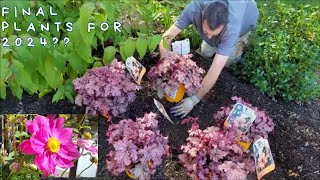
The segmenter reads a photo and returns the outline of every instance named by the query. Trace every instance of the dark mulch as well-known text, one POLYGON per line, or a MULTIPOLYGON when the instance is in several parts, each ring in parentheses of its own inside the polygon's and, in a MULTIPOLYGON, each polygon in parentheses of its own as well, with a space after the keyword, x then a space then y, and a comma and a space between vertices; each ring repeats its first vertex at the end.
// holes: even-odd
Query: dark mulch
MULTIPOLYGON (((274 131, 269 138, 271 148, 276 164, 276 169, 271 174, 266 175, 264 179, 319 179, 320 175, 319 171, 320 167, 320 101, 311 102, 301 105, 279 99, 277 100, 267 97, 252 85, 238 79, 239 78, 232 74, 231 70, 226 68, 222 73, 214 88, 210 92, 193 110, 189 116, 199 117, 200 126, 203 128, 213 125, 212 118, 213 114, 219 110, 221 106, 230 105, 234 103, 231 99, 232 96, 238 96, 243 98, 261 110, 266 110, 273 119, 276 126, 274 131), (296 177, 290 175, 289 170, 300 175, 296 177)), ((180 124, 178 119, 174 119, 177 124, 173 125, 162 116, 153 104, 153 100, 156 96, 156 94, 145 76, 144 79, 143 90, 139 92, 136 101, 130 105, 127 113, 120 118, 113 119, 114 124, 122 118, 142 117, 145 112, 157 112, 160 116, 159 120, 161 132, 166 136, 168 136, 173 150, 173 156, 167 159, 163 165, 152 179, 178 179, 185 180, 187 177, 183 167, 179 164, 177 156, 181 152, 180 147, 185 141, 188 135, 187 132, 189 126, 180 124)), ((100 155, 101 171, 99 175, 109 179, 126 179, 125 175, 116 178, 111 176, 104 168, 105 162, 105 154, 112 148, 106 144, 105 131, 107 127, 107 122, 102 122, 99 127, 100 137, 100 155)), ((211 62, 198 56, 193 57, 197 64, 207 70, 210 66, 211 62)), ((155 56, 141 61, 148 69, 153 65, 158 58, 155 56)), ((162 101, 168 107, 173 105, 162 101)))
MULTIPOLYGON (((193 110, 189 115, 199 117, 199 123, 202 128, 213 125, 212 118, 213 114, 219 110, 221 106, 230 105, 234 103, 231 99, 232 96, 238 96, 243 98, 261 110, 266 110, 273 119, 276 126, 274 132, 269 136, 269 140, 271 148, 276 165, 276 169, 271 173, 263 178, 269 180, 278 179, 298 179, 305 180, 309 179, 316 180, 320 179, 320 101, 318 100, 300 105, 293 102, 288 102, 281 99, 274 99, 267 97, 252 85, 240 80, 229 69, 225 68, 215 86, 197 106, 193 110), (298 174, 298 177, 290 176, 289 170, 298 174)), ((159 114, 160 130, 165 136, 169 136, 170 144, 172 146, 173 156, 167 159, 152 178, 154 179, 174 179, 183 180, 188 179, 183 167, 178 161, 177 157, 180 152, 180 145, 186 142, 188 125, 181 125, 178 119, 173 120, 177 123, 173 125, 163 117, 160 114, 152 102, 156 95, 145 75, 143 86, 143 90, 139 91, 136 101, 129 106, 127 113, 117 118, 113 119, 114 124, 123 118, 141 117, 146 112, 152 111, 159 114)), ((57 104, 51 104, 51 96, 46 96, 41 100, 24 94, 22 104, 19 105, 19 101, 10 96, 4 101, 0 101, 0 113, 19 113, 22 109, 24 113, 83 113, 85 108, 78 108, 66 101, 62 101, 57 104)), ((98 176, 104 179, 126 179, 125 175, 118 177, 113 177, 105 170, 105 156, 111 148, 107 143, 105 134, 108 124, 106 121, 99 121, 99 161, 98 176)), ((141 61, 148 69, 155 63, 158 57, 152 54, 141 61)), ((202 67, 207 70, 210 66, 211 62, 196 55, 193 59, 202 67)), ((167 108, 173 104, 166 104, 167 108)))

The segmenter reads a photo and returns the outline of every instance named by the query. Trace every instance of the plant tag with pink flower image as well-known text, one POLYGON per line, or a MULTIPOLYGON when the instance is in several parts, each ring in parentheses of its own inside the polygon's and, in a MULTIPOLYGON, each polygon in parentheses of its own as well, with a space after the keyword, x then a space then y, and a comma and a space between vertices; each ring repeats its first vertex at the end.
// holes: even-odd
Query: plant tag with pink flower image
POLYGON ((231 125, 233 125, 237 127, 241 133, 246 133, 254 121, 256 117, 254 110, 246 106, 241 103, 236 103, 226 120, 224 124, 227 128, 228 127, 231 125))
POLYGON ((268 140, 261 137, 262 138, 260 138, 254 142, 253 147, 253 151, 255 163, 256 171, 258 180, 260 180, 263 176, 272 171, 275 169, 275 165, 270 148, 268 141, 268 140))
POLYGON ((154 103, 163 116, 173 124, 175 124, 173 122, 166 111, 164 107, 160 102, 155 99, 154 98, 154 103))
POLYGON ((141 85, 142 78, 146 72, 146 68, 137 60, 133 57, 132 56, 128 58, 127 57, 126 63, 126 67, 132 77, 138 85, 141 85))

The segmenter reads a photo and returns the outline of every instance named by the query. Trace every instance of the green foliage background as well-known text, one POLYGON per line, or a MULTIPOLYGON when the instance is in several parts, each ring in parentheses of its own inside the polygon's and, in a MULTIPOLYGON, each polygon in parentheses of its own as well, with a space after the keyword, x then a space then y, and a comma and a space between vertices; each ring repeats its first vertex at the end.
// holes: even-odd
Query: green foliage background
POLYGON ((245 59, 244 63, 240 66, 236 67, 236 72, 243 77, 255 85, 263 92, 270 96, 278 95, 289 100, 305 101, 320 96, 320 35, 320 8, 319 4, 306 3, 296 2, 291 4, 283 3, 285 1, 279 1, 274 3, 259 3, 259 7, 260 15, 258 24, 255 30, 251 35, 249 45, 246 50, 245 59))
MULTIPOLYGON (((87 69, 107 65, 116 57, 124 59, 135 54, 140 58, 155 50, 161 39, 161 34, 170 27, 190 0, 186 1, 134 0, 121 0, 117 1, 101 0, 78 1, 68 0, 57 1, 53 0, 39 0, 30 1, 26 0, 12 1, 1 1, 1 7, 5 6, 11 8, 10 13, 0 19, 9 23, 11 27, 1 33, 1 39, 6 36, 9 40, 8 45, 13 45, 17 37, 23 39, 24 44, 20 46, 2 47, 0 53, 1 60, 0 65, 0 98, 5 99, 9 91, 20 100, 24 91, 32 95, 37 94, 40 99, 48 93, 54 93, 52 103, 66 98, 73 103, 75 94, 72 84, 72 80, 84 74, 87 69), (37 30, 40 23, 50 23, 50 32, 31 31, 26 32, 27 27, 32 22, 37 30), (32 16, 22 16, 21 12, 16 19, 12 11, 13 7, 22 8, 32 7, 32 16), (113 24, 116 20, 122 24, 121 33, 113 32, 113 24), (88 33, 86 25, 90 22, 96 23, 96 29, 88 33), (103 31, 98 27, 102 22, 106 22, 110 25, 108 31, 103 31), (45 17, 40 16, 36 17, 35 12, 41 6, 45 12, 45 17), (58 16, 48 16, 50 5, 57 12, 58 16), (73 22, 73 32, 67 32, 66 22, 73 22), (31 36, 35 47, 27 47, 27 40, 31 36), (15 32, 12 25, 16 21, 21 31, 15 32), (60 29, 58 33, 53 22, 61 22, 60 29), (65 47, 63 39, 68 36, 71 42, 65 47), (53 37, 59 38, 59 42, 53 47, 53 37), (41 39, 42 43, 47 43, 44 48, 40 43, 40 37, 46 38, 46 42, 41 39)), ((250 38, 250 44, 246 51, 244 65, 237 67, 235 72, 249 81, 271 96, 278 94, 287 99, 305 100, 319 96, 319 81, 316 73, 319 69, 319 21, 319 6, 316 1, 300 1, 282 0, 277 3, 264 0, 256 0, 259 6, 260 16, 257 28, 250 38), (311 3, 311 6, 304 6, 311 3)), ((190 38, 192 49, 197 49, 202 41, 194 28, 186 28, 178 38, 190 38)))
POLYGON ((1 47, 1 66, 0 97, 5 100, 7 93, 7 87, 9 87, 13 95, 21 100, 24 90, 32 95, 37 93, 40 99, 45 95, 51 92, 55 92, 52 102, 57 102, 58 100, 66 98, 73 102, 75 94, 72 84, 72 80, 86 72, 89 68, 102 66, 108 64, 119 54, 122 60, 123 60, 137 52, 140 58, 144 57, 146 53, 153 52, 156 48, 161 39, 161 35, 157 31, 157 27, 162 28, 161 23, 170 20, 168 12, 162 12, 163 5, 157 1, 150 1, 145 0, 137 1, 126 0, 114 1, 103 0, 79 1, 68 0, 58 1, 51 0, 43 1, 1 1, 1 7, 10 7, 10 13, 0 19, 9 23, 10 27, 1 34, 1 38, 8 37, 10 47, 1 47), (22 8, 32 7, 32 16, 22 16, 19 12, 17 18, 14 17, 13 8, 17 7, 20 12, 22 8), (43 32, 39 31, 39 25, 50 22, 50 32, 43 32), (113 32, 113 22, 120 22, 122 25, 121 32, 113 32), (96 29, 88 33, 87 26, 90 21, 96 24, 96 29), (99 25, 103 22, 109 23, 109 29, 106 31, 102 31, 99 25), (16 37, 20 37, 24 43, 19 47, 14 45, 16 37), (36 17, 35 14, 39 7, 43 8, 45 15, 36 17), (68 33, 66 26, 67 21, 73 23, 73 31, 68 33), (34 23, 36 32, 31 31, 27 32, 26 31, 30 23, 34 23), (16 22, 23 31, 14 31, 12 22, 16 22), (48 16, 50 5, 58 15, 56 16, 48 16), (29 37, 33 38, 33 43, 36 47, 27 47, 29 37), (54 22, 61 22, 60 29, 57 33, 54 22), (59 41, 54 48, 52 37, 58 37, 59 41), (65 47, 64 37, 69 37, 71 42, 65 47), (41 42, 39 37, 46 38, 46 42, 42 38, 41 42), (46 43, 45 48, 40 42, 46 43))

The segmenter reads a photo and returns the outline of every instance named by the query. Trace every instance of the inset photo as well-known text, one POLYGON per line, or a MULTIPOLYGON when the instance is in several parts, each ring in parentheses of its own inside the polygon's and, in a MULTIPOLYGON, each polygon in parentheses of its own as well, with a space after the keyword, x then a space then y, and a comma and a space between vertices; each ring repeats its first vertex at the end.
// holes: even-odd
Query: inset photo
POLYGON ((1 144, 1 165, 2 169, 1 178, 14 179, 34 179, 52 177, 78 178, 83 177, 96 177, 97 173, 98 157, 98 116, 83 114, 52 114, 48 115, 32 114, 6 114, 0 116, 2 129, 1 144))

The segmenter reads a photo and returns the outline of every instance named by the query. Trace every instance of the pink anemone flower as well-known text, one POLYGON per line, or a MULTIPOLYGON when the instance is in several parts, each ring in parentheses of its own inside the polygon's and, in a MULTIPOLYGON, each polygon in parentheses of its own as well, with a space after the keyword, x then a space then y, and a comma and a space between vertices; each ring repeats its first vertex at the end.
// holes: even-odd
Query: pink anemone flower
POLYGON ((84 149, 92 153, 93 154, 97 154, 98 152, 97 148, 94 145, 93 147, 93 142, 92 140, 88 140, 81 138, 79 140, 78 138, 77 144, 79 147, 84 149))
POLYGON ((74 166, 73 161, 79 157, 80 155, 76 145, 72 141, 72 134, 73 136, 72 128, 64 128, 64 118, 60 117, 60 118, 55 119, 51 116, 46 117, 38 115, 31 121, 27 120, 26 123, 28 131, 31 135, 30 139, 24 141, 19 145, 19 149, 25 154, 31 155, 35 155, 34 163, 42 172, 45 177, 50 176, 48 175, 52 174, 56 176, 56 166, 63 168, 69 168, 74 166))

